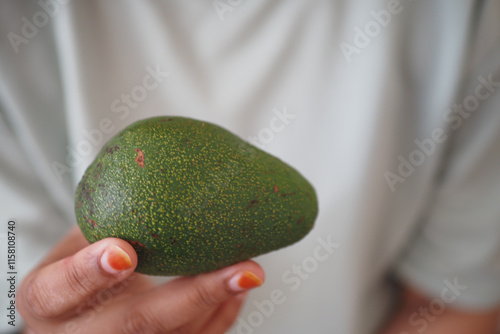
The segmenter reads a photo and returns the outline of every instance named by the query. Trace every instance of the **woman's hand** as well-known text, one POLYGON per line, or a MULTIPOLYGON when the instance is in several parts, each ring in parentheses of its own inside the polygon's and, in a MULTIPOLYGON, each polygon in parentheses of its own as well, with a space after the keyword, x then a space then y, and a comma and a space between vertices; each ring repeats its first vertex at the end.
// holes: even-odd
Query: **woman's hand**
POLYGON ((26 333, 108 333, 112 334, 145 333, 199 333, 208 334, 223 333, 228 330, 236 318, 245 296, 244 291, 260 286, 264 279, 264 273, 261 267, 253 261, 247 261, 213 272, 191 277, 182 277, 156 287, 146 276, 133 272, 137 264, 137 256, 132 246, 122 239, 108 238, 89 245, 76 226, 53 250, 43 262, 23 280, 20 287, 17 302, 19 311, 28 325, 26 333))

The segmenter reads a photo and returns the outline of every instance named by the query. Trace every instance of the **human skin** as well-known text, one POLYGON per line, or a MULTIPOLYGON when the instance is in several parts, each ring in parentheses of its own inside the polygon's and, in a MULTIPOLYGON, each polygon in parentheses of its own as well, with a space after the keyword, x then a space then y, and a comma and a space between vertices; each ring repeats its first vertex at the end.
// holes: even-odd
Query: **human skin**
POLYGON ((399 308, 383 330, 378 334, 414 334, 418 333, 433 334, 453 333, 454 334, 496 334, 499 323, 500 308, 498 307, 487 310, 473 312, 450 307, 448 307, 441 313, 437 315, 427 315, 428 321, 426 321, 425 326, 418 327, 412 326, 409 320, 411 316, 429 308, 431 302, 431 298, 427 297, 416 289, 406 285, 403 289, 403 294, 399 308))
POLYGON ((132 246, 122 239, 108 238, 89 245, 76 226, 21 283, 17 298, 18 310, 27 324, 24 333, 98 333, 104 330, 109 334, 146 333, 195 333, 212 334, 223 333, 228 330, 236 318, 244 300, 247 291, 262 284, 265 276, 261 267, 253 261, 247 261, 216 271, 191 277, 182 277, 157 286, 145 275, 134 273, 137 262, 137 256, 132 246))

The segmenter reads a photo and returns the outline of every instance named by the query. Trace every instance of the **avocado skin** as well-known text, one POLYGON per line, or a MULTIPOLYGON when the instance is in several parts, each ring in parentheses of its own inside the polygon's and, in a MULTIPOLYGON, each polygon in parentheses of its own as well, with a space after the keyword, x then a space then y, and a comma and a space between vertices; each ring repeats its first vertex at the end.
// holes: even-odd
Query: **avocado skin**
POLYGON ((85 238, 91 243, 107 237, 116 237, 128 241, 138 253, 137 272, 161 276, 193 275, 218 269, 292 244, 303 238, 312 228, 318 212, 316 192, 310 183, 289 165, 255 147, 217 125, 183 117, 156 117, 139 121, 125 128, 106 144, 86 171, 77 188, 75 202, 77 222, 85 238))

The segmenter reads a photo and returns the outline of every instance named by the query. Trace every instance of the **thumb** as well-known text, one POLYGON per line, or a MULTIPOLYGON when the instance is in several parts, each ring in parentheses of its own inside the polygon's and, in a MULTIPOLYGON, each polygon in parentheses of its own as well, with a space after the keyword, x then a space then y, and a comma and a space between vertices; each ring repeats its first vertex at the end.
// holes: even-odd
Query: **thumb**
POLYGON ((22 313, 26 313, 37 318, 55 318, 73 310, 82 303, 102 290, 110 287, 129 276, 134 270, 137 264, 137 256, 132 246, 123 240, 115 238, 107 238, 85 247, 75 254, 43 267, 35 271, 24 280, 20 288, 19 299, 19 308, 22 313))

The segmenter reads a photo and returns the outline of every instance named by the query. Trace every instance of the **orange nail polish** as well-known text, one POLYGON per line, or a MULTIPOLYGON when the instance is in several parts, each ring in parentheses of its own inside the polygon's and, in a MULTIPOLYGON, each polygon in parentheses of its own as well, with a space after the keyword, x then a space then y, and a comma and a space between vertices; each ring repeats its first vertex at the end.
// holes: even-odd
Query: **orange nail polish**
POLYGON ((252 273, 248 271, 243 272, 238 274, 233 277, 229 282, 229 287, 234 291, 242 291, 251 289, 262 285, 263 281, 259 277, 252 273))
POLYGON ((132 263, 130 258, 128 254, 118 246, 114 245, 114 246, 108 248, 104 253, 101 258, 101 265, 103 269, 110 273, 114 274, 121 271, 128 269, 132 267, 132 263))

